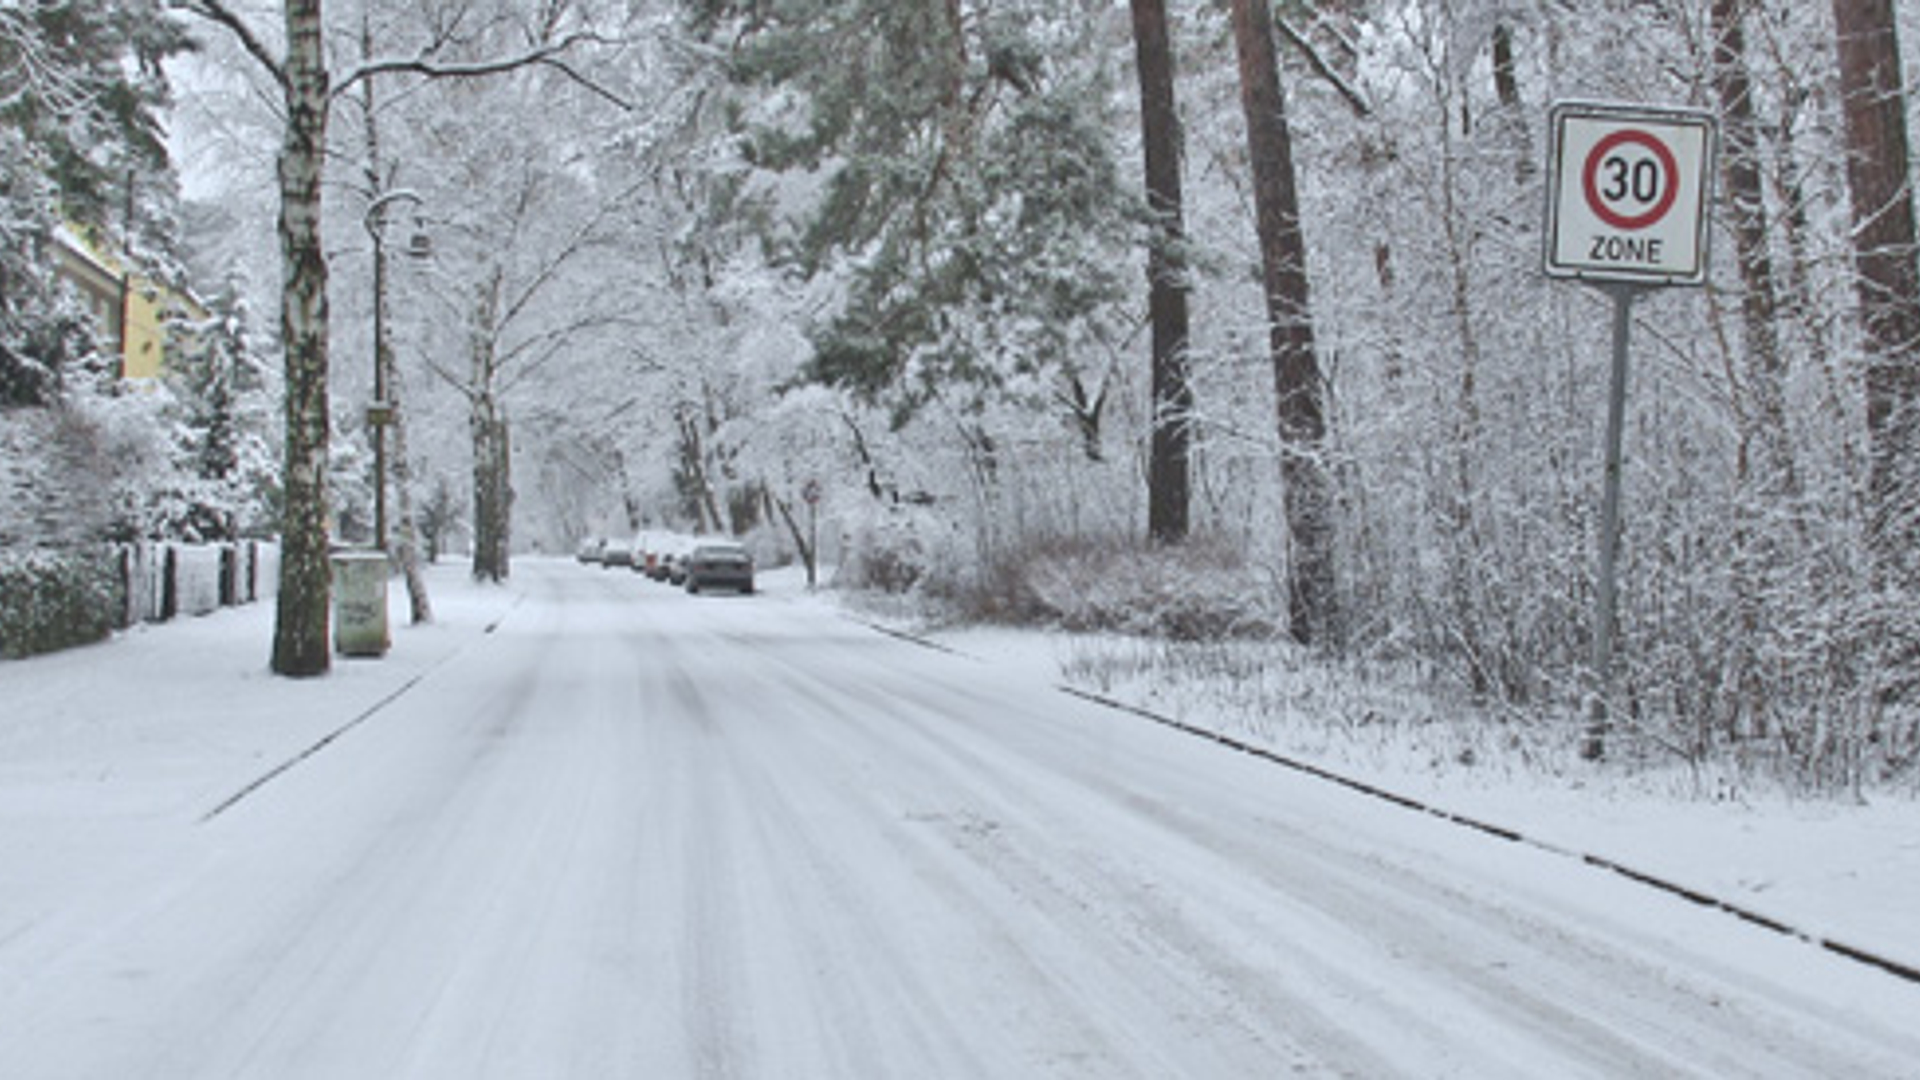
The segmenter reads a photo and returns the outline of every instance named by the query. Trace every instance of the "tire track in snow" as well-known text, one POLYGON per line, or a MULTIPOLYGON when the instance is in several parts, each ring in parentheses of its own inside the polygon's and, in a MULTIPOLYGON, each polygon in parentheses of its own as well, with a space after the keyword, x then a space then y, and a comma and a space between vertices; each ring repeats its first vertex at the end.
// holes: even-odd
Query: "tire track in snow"
MULTIPOLYGON (((1911 983, 1920 984, 1920 966, 1887 955, 1885 951, 1835 938, 1796 925, 1750 906, 1595 853, 1542 840, 1519 829, 1455 811, 1217 731, 1180 721, 1137 705, 1064 683, 1054 687, 1063 694, 1188 735, 1396 806, 1496 838, 1571 859, 1809 945, 1911 983)), ((918 635, 848 615, 848 620, 889 637, 946 655, 980 661, 960 651, 918 635)))
MULTIPOLYGON (((1212 852, 1228 866, 1252 868, 1286 904, 1304 905, 1331 928, 1350 934, 1356 921, 1392 944, 1393 954, 1379 958, 1429 994, 1405 993, 1395 986, 1366 986, 1338 968, 1341 951, 1318 949, 1319 938, 1295 941, 1295 962, 1324 953, 1319 980, 1369 998, 1369 1008, 1392 1007, 1400 1022, 1417 1031, 1439 1015, 1428 1002, 1447 1002, 1463 994, 1476 1024, 1491 1025, 1604 1070, 1606 1062, 1655 1074, 1683 1073, 1712 1054, 1717 1033, 1747 1025, 1761 1051, 1751 1060, 1734 1058, 1733 1072, 1797 1062, 1796 1068, 1818 1072, 1830 1067, 1821 1043, 1791 1037, 1801 1011, 1845 1028, 1849 1018, 1809 997, 1782 1004, 1794 1011, 1735 1019, 1710 984, 1703 993, 1673 981, 1655 942, 1642 942, 1639 961, 1584 931, 1575 937, 1497 897, 1461 888, 1299 833, 1280 845, 1270 843, 1271 820, 1237 830, 1187 813, 1086 763, 1086 732, 1037 722, 1020 730, 1021 740, 1051 739, 1043 760, 1066 766, 1060 775, 1119 804, 1130 804, 1192 846, 1212 852), (1517 958, 1486 966, 1473 962, 1474 948, 1458 944, 1490 940, 1483 921, 1491 919, 1507 939, 1527 946, 1517 958), (1593 993, 1597 971, 1610 971, 1602 985, 1641 988, 1640 994, 1593 993), (1688 1058, 1676 1059, 1668 1047, 1684 1047, 1688 1058), (1289 857, 1275 860, 1276 846, 1289 857)), ((918 703, 930 716, 947 710, 976 716, 992 705, 992 692, 976 682, 960 692, 976 700, 966 707, 933 698, 918 703)), ((998 751, 975 771, 1007 780, 1029 761, 998 751)), ((1008 790, 1048 789, 1050 777, 1038 775, 1008 790)), ((1273 925, 1257 910, 1235 916, 1248 926, 1273 925)), ((1697 1071, 1698 1076, 1725 1072, 1716 1066, 1697 1071)), ((1515 1076, 1532 1071, 1517 1064, 1515 1076)), ((954 751, 968 752, 950 737, 954 751)))

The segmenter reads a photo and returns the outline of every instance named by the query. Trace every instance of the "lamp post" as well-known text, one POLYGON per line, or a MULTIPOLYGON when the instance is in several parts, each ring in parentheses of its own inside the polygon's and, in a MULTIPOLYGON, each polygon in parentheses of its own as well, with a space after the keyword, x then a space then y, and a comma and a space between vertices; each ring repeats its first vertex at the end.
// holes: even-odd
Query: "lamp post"
MULTIPOLYGON (((372 430, 375 460, 375 547, 382 552, 388 551, 388 532, 386 502, 387 475, 386 458, 386 428, 394 419, 388 388, 391 354, 386 331, 387 286, 386 281, 387 264, 384 247, 385 210, 394 201, 406 200, 417 206, 423 201, 419 195, 407 189, 397 189, 380 194, 370 202, 363 216, 363 224, 372 242, 374 254, 373 281, 373 330, 374 382, 373 399, 366 417, 372 430)), ((424 257, 430 250, 424 233, 409 244, 408 253, 424 257)))

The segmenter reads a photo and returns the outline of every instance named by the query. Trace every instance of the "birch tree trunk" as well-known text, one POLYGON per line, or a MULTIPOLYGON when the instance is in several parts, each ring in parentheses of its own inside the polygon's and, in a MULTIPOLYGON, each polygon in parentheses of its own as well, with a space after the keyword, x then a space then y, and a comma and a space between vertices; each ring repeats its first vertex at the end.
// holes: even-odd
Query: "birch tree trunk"
POLYGON ((385 365, 388 403, 391 409, 389 466, 397 507, 397 526, 394 538, 394 556, 400 566, 409 594, 411 624, 429 624, 433 618, 431 602, 421 565, 419 536, 408 440, 408 424, 403 403, 405 397, 404 384, 389 345, 382 345, 379 361, 385 365))
MULTIPOLYGON (((389 468, 398 511, 393 554, 403 573, 409 597, 411 623, 417 625, 432 622, 431 602, 420 563, 408 447, 406 414, 403 405, 404 391, 391 346, 390 295, 390 251, 383 242, 374 246, 375 361, 385 393, 388 420, 385 436, 391 440, 389 468)), ((379 134, 378 101, 373 77, 362 81, 368 198, 379 200, 387 187, 379 134)), ((371 10, 363 13, 361 43, 363 57, 373 57, 371 10)), ((386 224, 386 204, 376 204, 372 226, 383 237, 386 224)))
POLYGON ((322 675, 331 668, 328 636, 331 581, 326 480, 329 445, 327 301, 327 267, 321 241, 322 189, 329 83, 325 63, 320 0, 286 0, 285 9, 287 52, 285 79, 286 126, 277 172, 282 192, 279 228, 283 260, 282 331, 285 347, 285 433, 283 547, 271 668, 277 674, 299 677, 322 675))
POLYGON ((472 569, 474 580, 500 582, 508 578, 512 492, 509 468, 510 452, 507 421, 494 385, 498 367, 498 324, 503 273, 497 266, 480 290, 470 346, 471 375, 467 390, 470 404, 470 431, 473 449, 474 543, 472 569))
POLYGON ((472 572, 475 580, 498 583, 506 580, 510 573, 511 508, 513 499, 510 470, 511 451, 509 426, 504 410, 490 390, 473 398, 471 417, 474 458, 475 539, 472 572))
POLYGON ((1141 98, 1146 190, 1152 221, 1148 254, 1152 351, 1151 372, 1153 415, 1148 482, 1149 538, 1158 543, 1178 542, 1188 536, 1190 494, 1189 471, 1190 425, 1193 402, 1187 360, 1188 316, 1179 131, 1175 102, 1173 63, 1164 0, 1131 0, 1141 98))
POLYGON ((1289 615, 1291 636, 1303 644, 1339 645, 1340 631, 1333 545, 1332 485, 1324 455, 1326 438, 1322 381, 1315 352, 1305 251, 1284 97, 1280 85, 1271 14, 1264 0, 1231 0, 1231 14, 1239 66, 1241 98, 1246 118, 1277 400, 1284 506, 1291 544, 1288 566, 1289 615))

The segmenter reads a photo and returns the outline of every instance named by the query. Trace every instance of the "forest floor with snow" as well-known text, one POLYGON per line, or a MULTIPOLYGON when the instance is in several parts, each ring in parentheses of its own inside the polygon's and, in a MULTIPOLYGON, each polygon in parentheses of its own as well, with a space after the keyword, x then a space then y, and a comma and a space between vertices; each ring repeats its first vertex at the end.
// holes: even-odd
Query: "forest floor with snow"
POLYGON ((1920 923, 1913 919, 1913 898, 1920 895, 1920 793, 1912 783, 1843 796, 1814 796, 1747 775, 1643 755, 1594 763, 1580 758, 1577 717, 1556 731, 1442 705, 1423 693, 1333 669, 1289 650, 1261 643, 1180 644, 1154 639, 956 624, 934 620, 891 602, 847 596, 841 600, 850 614, 888 630, 1114 704, 1134 722, 1164 722, 1376 796, 1633 876, 1835 951, 1865 953, 1920 982, 1920 923))

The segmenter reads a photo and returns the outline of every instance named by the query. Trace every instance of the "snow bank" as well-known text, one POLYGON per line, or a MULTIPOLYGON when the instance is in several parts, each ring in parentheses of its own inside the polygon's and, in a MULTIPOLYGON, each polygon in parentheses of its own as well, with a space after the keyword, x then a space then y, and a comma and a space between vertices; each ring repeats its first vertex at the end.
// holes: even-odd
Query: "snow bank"
POLYGON ((950 626, 918 637, 990 663, 1001 676, 1040 679, 1172 718, 1195 730, 1210 731, 1451 816, 1487 823, 1552 851, 1645 875, 1780 925, 1789 933, 1882 957, 1909 971, 1920 970, 1920 924, 1911 917, 1911 897, 1920 896, 1920 802, 1911 790, 1892 785, 1853 799, 1821 799, 1739 778, 1703 776, 1683 763, 1627 768, 1580 761, 1575 749, 1577 726, 1557 739, 1508 727, 1492 734, 1442 707, 1304 664, 1268 663, 1215 671, 1199 679, 1189 665, 1177 679, 1161 654, 1172 646, 1121 636, 950 626), (1360 721, 1342 719, 1359 704, 1360 721))

